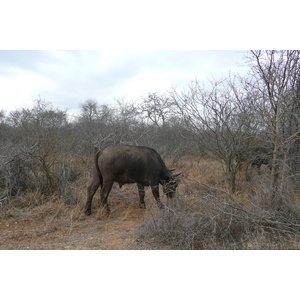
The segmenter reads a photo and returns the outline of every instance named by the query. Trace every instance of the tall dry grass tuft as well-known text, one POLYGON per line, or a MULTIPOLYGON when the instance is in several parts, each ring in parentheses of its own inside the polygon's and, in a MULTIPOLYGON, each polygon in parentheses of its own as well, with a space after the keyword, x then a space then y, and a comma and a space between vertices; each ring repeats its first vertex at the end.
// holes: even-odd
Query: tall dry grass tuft
POLYGON ((237 244, 241 244, 243 240, 243 230, 240 229, 248 226, 248 224, 225 214, 215 214, 205 206, 205 204, 195 199, 184 200, 180 199, 176 199, 172 206, 168 207, 163 211, 158 212, 150 218, 148 218, 135 230, 140 238, 152 242, 152 243, 166 249, 223 249, 225 244, 229 245, 233 248, 238 248, 237 244))
POLYGON ((296 224, 287 219, 274 219, 273 215, 262 215, 261 212, 254 211, 253 208, 237 202, 228 195, 220 193, 209 194, 183 198, 177 198, 172 205, 163 211, 159 211, 154 215, 145 219, 136 229, 137 234, 139 238, 152 243, 154 248, 165 249, 297 249, 300 247, 299 222, 296 224))
POLYGON ((242 171, 238 180, 238 191, 233 195, 227 190, 226 181, 222 172, 222 166, 216 162, 206 159, 198 162, 190 161, 185 165, 182 161, 180 167, 183 171, 183 177, 176 198, 167 209, 147 218, 137 229, 137 233, 140 239, 151 241, 155 248, 172 249, 293 249, 299 249, 300 235, 300 213, 299 208, 295 203, 295 195, 286 194, 281 211, 275 211, 271 204, 266 200, 270 198, 269 170, 263 170, 261 175, 254 170, 250 170, 250 181, 242 171))

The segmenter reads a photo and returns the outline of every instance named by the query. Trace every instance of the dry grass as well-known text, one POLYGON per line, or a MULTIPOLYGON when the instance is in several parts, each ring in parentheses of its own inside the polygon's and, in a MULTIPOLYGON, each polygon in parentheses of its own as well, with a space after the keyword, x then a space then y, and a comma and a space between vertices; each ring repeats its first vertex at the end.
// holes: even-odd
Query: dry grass
POLYGON ((142 239, 149 241, 166 249, 299 249, 300 212, 295 203, 298 199, 293 195, 285 199, 282 211, 278 212, 274 210, 268 201, 270 194, 270 172, 268 168, 262 169, 262 174, 258 174, 256 169, 251 170, 247 181, 243 171, 238 178, 238 189, 234 196, 228 192, 221 165, 217 162, 207 159, 200 161, 181 161, 179 166, 183 171, 184 177, 182 181, 175 200, 169 208, 150 217, 137 228, 137 232, 142 239))
MULTIPOLYGON (((294 204, 299 204, 299 195, 292 197, 294 201, 285 212, 284 218, 279 220, 271 209, 262 205, 269 194, 269 169, 262 169, 261 175, 252 169, 250 180, 246 180, 245 173, 241 173, 237 182, 237 191, 234 197, 228 193, 226 182, 221 164, 208 158, 199 160, 183 159, 172 165, 167 161, 167 165, 184 171, 174 200, 168 203, 168 208, 162 211, 157 208, 150 189, 146 189, 146 210, 138 209, 138 195, 136 185, 125 185, 121 189, 115 184, 109 198, 111 213, 109 217, 99 203, 99 193, 96 194, 92 204, 93 215, 89 217, 85 216, 83 210, 86 199, 86 189, 91 179, 90 165, 80 164, 73 166, 81 175, 76 180, 63 182, 61 194, 47 196, 36 191, 19 194, 10 200, 9 204, 0 209, 1 229, 3 234, 0 240, 1 249, 67 249, 298 249, 300 244, 297 226, 300 222, 298 207, 294 204), (291 227, 289 221, 296 225, 291 227)), ((164 195, 163 202, 167 203, 164 195)))

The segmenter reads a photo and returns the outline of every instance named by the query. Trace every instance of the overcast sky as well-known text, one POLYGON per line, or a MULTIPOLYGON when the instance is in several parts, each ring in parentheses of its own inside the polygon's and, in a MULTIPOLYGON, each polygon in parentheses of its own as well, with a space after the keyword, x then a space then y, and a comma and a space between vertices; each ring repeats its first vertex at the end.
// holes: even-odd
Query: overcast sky
POLYGON ((212 77, 227 76, 229 71, 236 73, 245 73, 244 51, 173 50, 159 51, 115 51, 111 50, 103 51, 39 51, 1 50, 0 55, 0 89, 1 109, 8 111, 20 108, 32 106, 34 100, 40 98, 52 103, 54 107, 71 110, 76 108, 87 99, 93 99, 100 103, 113 103, 116 99, 123 98, 127 101, 134 101, 141 97, 147 96, 149 92, 164 92, 172 86, 183 88, 193 79, 204 80, 212 77))
POLYGON ((229 71, 233 73, 246 73, 244 52, 225 49, 297 49, 296 45, 285 43, 289 40, 297 41, 297 10, 290 9, 291 5, 273 5, 271 15, 269 2, 255 1, 250 5, 236 5, 238 1, 202 1, 200 6, 198 0, 172 1, 163 1, 113 0, 109 1, 89 0, 74 2, 64 1, 10 0, 2 4, 0 23, 1 27, 0 52, 0 109, 8 111, 23 107, 30 107, 36 99, 41 98, 62 109, 75 109, 87 99, 92 99, 102 103, 112 103, 119 97, 131 102, 141 97, 146 97, 149 92, 164 92, 172 86, 183 88, 196 77, 201 81, 212 77, 227 76, 229 71), (152 50, 154 49, 206 49, 202 50, 152 50), (119 49, 115 50, 88 51, 83 49, 119 49), (54 49, 81 49, 72 51, 54 51, 54 49), (273 22, 278 18, 283 22, 273 22), (29 49, 25 51, 9 49, 29 49), (224 49, 213 51, 207 49, 224 49), (35 52, 30 49, 41 49, 35 52), (278 41, 285 44, 279 46, 278 41), (272 23, 271 27, 265 25, 272 23), (285 15, 287 20, 282 20, 285 15))

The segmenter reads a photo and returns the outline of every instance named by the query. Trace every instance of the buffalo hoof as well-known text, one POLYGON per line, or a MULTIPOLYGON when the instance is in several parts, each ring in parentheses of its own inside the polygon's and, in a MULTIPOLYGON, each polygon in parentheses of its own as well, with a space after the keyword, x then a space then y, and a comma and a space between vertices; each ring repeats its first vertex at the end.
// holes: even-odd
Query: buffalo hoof
POLYGON ((91 214, 91 210, 86 210, 85 213, 85 215, 90 216, 91 214))
POLYGON ((146 207, 145 203, 140 203, 139 206, 139 208, 144 209, 146 209, 146 207))
POLYGON ((111 211, 109 207, 110 206, 107 206, 106 210, 106 214, 108 217, 111 213, 111 211))
POLYGON ((165 206, 162 204, 160 204, 159 207, 159 209, 165 209, 165 206))

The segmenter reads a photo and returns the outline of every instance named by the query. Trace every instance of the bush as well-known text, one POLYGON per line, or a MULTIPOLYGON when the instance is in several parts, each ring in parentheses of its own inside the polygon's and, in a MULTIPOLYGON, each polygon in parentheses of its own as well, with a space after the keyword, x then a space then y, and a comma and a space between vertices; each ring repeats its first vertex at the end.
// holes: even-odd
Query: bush
POLYGON ((290 241, 300 241, 300 216, 299 209, 295 206, 285 206, 288 208, 281 212, 275 212, 272 208, 260 207, 257 202, 248 204, 238 203, 230 194, 214 188, 209 191, 187 199, 179 198, 174 201, 171 206, 146 219, 137 229, 137 233, 139 237, 156 245, 155 247, 166 249, 289 249, 289 247, 295 248, 295 245, 290 245, 290 241))

